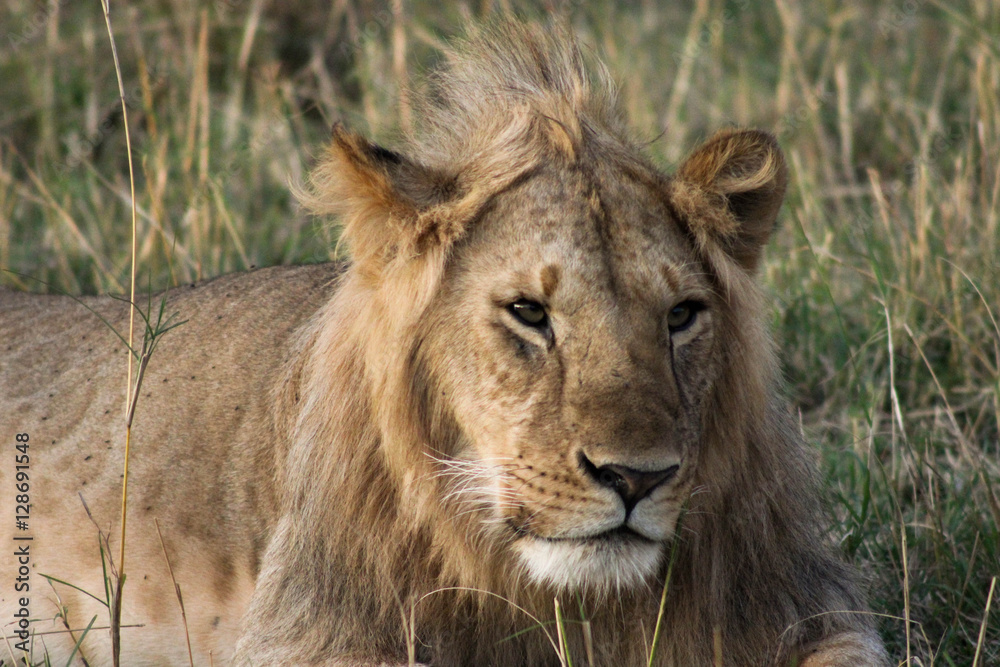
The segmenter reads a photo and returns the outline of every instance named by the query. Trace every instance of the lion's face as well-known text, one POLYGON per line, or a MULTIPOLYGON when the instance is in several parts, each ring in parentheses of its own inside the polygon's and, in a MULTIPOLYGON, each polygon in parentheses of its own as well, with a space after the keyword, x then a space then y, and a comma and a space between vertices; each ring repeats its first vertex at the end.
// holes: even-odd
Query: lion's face
POLYGON ((449 361, 433 371, 441 394, 463 436, 460 451, 444 453, 462 462, 447 467, 460 500, 486 506, 494 529, 506 534, 532 579, 558 587, 630 587, 655 573, 689 490, 702 428, 704 406, 716 376, 715 297, 709 275, 665 205, 647 187, 619 174, 547 170, 496 198, 493 205, 457 247, 441 293, 431 306, 427 346, 435 349, 430 356, 449 361))
POLYGON ((365 327, 366 363, 379 411, 385 457, 409 495, 415 516, 426 506, 445 509, 442 520, 486 535, 493 556, 516 559, 534 581, 557 588, 606 590, 636 587, 658 571, 703 460, 719 468, 724 451, 699 451, 721 395, 740 395, 742 412, 753 412, 765 391, 757 376, 733 377, 729 360, 745 354, 742 330, 754 326, 742 306, 759 259, 782 199, 786 180, 783 156, 772 138, 756 131, 721 131, 691 155, 672 178, 665 178, 623 143, 587 136, 572 119, 526 112, 510 128, 483 141, 496 141, 494 157, 462 169, 449 165, 433 168, 377 147, 337 127, 329 158, 314 175, 312 209, 347 213, 345 233, 355 264, 350 277, 373 304, 365 327))

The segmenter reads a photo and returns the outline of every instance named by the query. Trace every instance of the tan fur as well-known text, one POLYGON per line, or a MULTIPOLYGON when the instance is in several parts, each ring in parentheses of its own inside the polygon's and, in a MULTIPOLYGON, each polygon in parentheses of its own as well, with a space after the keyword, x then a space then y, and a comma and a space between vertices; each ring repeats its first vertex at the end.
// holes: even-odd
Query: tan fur
MULTIPOLYGON (((150 367, 136 420, 125 620, 145 627, 123 631, 127 664, 183 664, 183 633, 151 519, 158 516, 187 607, 197 663, 249 665, 402 665, 411 647, 418 661, 435 665, 559 665, 551 640, 554 597, 563 603, 568 644, 577 664, 587 664, 581 613, 590 625, 594 665, 645 665, 672 543, 677 545, 657 665, 883 665, 885 657, 854 576, 823 541, 812 465, 777 390, 778 365, 765 323, 769 309, 753 276, 785 191, 785 160, 773 139, 760 131, 728 130, 713 137, 670 178, 642 158, 625 131, 605 74, 592 79, 572 38, 563 31, 506 23, 480 29, 450 52, 420 106, 421 127, 398 154, 380 148, 339 126, 302 200, 318 213, 339 215, 351 264, 256 271, 170 292, 167 309, 189 322, 166 336, 150 367), (627 513, 607 471, 627 469, 662 480, 627 513), (545 306, 548 326, 539 330, 517 321, 510 304, 525 299, 545 306), (670 310, 687 302, 699 305, 689 328, 668 328, 670 310)), ((33 618, 52 618, 55 597, 37 574, 43 572, 97 592, 101 587, 96 538, 75 494, 81 491, 101 526, 114 528, 118 501, 124 357, 114 337, 70 299, 0 293, 0 330, 5 444, 19 431, 32 434, 33 618)), ((85 596, 56 583, 76 628, 101 610, 85 596)), ((90 665, 108 664, 106 634, 94 632, 83 645, 90 665)), ((121 327, 125 310, 116 302, 94 298, 87 302, 121 327)), ((73 640, 54 634, 44 641, 55 658, 68 656, 73 640)), ((10 489, 10 465, 4 465, 1 489, 10 489)), ((3 588, 3 618, 15 607, 3 588)), ((3 521, 0 538, 10 545, 10 521, 3 521)), ((5 558, 2 579, 14 577, 5 558)))

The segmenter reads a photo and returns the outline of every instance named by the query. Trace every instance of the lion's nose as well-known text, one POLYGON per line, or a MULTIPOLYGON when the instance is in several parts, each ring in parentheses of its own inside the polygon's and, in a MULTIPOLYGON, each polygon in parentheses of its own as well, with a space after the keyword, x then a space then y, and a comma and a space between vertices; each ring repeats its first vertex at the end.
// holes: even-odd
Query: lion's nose
POLYGON ((582 466, 588 475, 600 485, 613 490, 621 496, 625 505, 626 513, 630 512, 639 501, 648 495, 658 486, 672 479, 679 470, 679 465, 672 465, 663 469, 652 471, 644 471, 617 464, 606 464, 599 467, 594 464, 581 452, 580 457, 582 466))

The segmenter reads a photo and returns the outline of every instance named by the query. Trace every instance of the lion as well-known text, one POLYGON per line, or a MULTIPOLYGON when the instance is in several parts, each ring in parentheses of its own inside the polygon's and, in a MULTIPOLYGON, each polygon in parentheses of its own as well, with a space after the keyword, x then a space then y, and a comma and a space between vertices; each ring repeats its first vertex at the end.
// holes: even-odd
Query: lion
MULTIPOLYGON (((505 20, 455 41, 418 103, 419 128, 390 151, 339 125, 300 198, 312 212, 340 219, 348 262, 254 270, 168 291, 165 308, 187 322, 163 336, 146 373, 133 428, 122 640, 124 665, 187 665, 186 630, 198 665, 560 665, 567 653, 581 665, 646 665, 656 626, 655 664, 850 666, 887 664, 857 576, 824 540, 814 465, 780 391, 778 357, 766 324, 771 309, 755 277, 786 190, 787 168, 776 139, 762 131, 730 127, 709 138, 671 175, 645 159, 628 132, 607 73, 563 30, 505 20), (181 588, 187 620, 182 620, 172 581, 181 588)), ((0 299, 5 447, 30 440, 30 542, 12 542, 12 511, 1 522, 4 545, 30 545, 30 592, 11 595, 19 565, 3 558, 3 617, 8 624, 28 596, 35 651, 62 665, 82 637, 77 663, 111 664, 107 632, 78 630, 107 613, 93 597, 105 590, 95 522, 116 550, 122 475, 123 344, 87 308, 121 330, 127 321, 127 306, 111 298, 43 296, 3 292, 0 299)), ((9 455, 1 482, 6 506, 14 483, 9 455)))

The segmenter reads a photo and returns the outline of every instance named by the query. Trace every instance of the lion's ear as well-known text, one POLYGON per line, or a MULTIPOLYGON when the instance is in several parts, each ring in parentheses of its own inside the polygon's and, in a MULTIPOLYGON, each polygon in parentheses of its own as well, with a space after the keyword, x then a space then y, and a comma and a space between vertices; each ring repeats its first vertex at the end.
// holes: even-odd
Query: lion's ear
POLYGON ((297 193, 302 204, 314 214, 339 216, 343 225, 341 237, 347 245, 354 261, 378 272, 392 259, 416 257, 438 245, 450 243, 461 233, 462 227, 457 222, 455 178, 425 167, 399 154, 379 146, 338 123, 333 128, 331 141, 325 154, 312 172, 307 189, 297 193))
POLYGON ((757 130, 725 130, 719 132, 691 154, 680 168, 674 180, 672 196, 674 205, 700 244, 717 243, 742 266, 751 272, 757 267, 763 247, 771 233, 784 196, 787 182, 787 170, 783 154, 773 136, 757 130))

